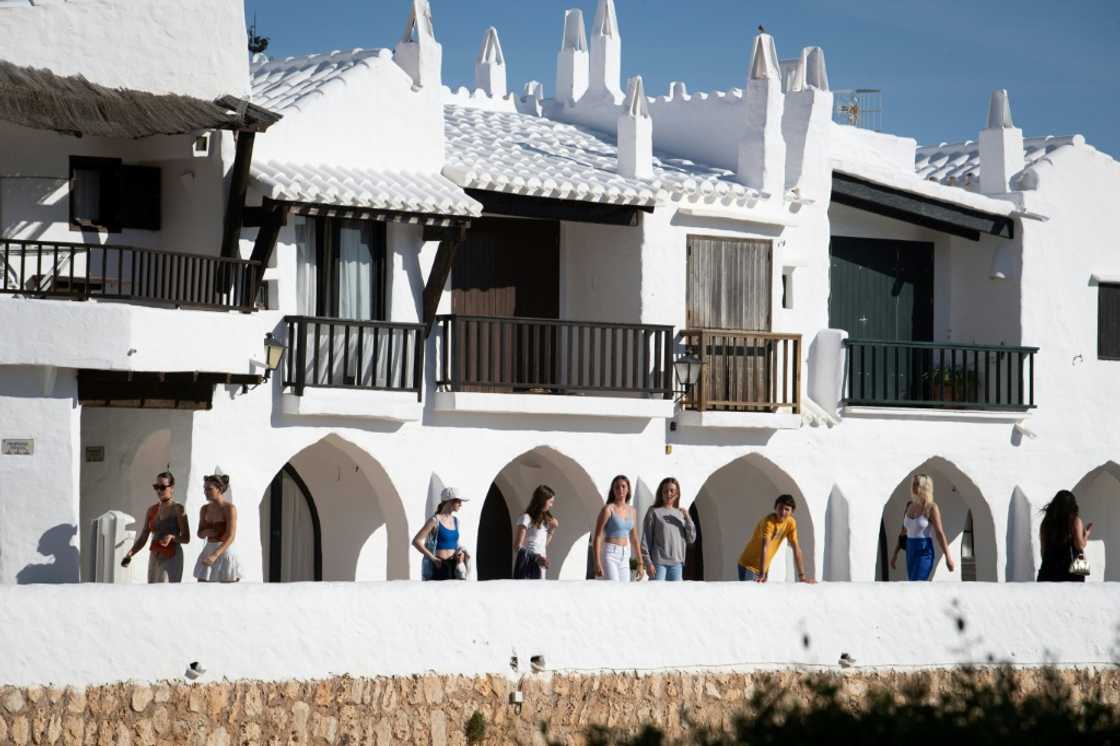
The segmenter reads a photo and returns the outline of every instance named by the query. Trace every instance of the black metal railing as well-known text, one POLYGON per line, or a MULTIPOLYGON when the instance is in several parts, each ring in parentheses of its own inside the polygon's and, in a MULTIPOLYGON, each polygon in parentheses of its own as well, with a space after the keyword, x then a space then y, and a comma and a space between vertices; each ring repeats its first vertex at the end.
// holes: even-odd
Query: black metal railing
POLYGON ((989 410, 1027 410, 1035 407, 1034 366, 1035 347, 884 341, 848 339, 845 343, 847 353, 845 403, 849 405, 915 407, 989 410))
POLYGON ((34 298, 91 299, 138 302, 197 308, 253 311, 260 281, 260 262, 215 256, 163 251, 136 247, 8 239, 0 239, 0 292, 34 298))
POLYGON ((414 392, 420 399, 422 388, 424 352, 424 325, 375 321, 359 321, 320 317, 289 316, 285 319, 289 351, 286 355, 284 386, 291 387, 296 395, 303 395, 305 387, 334 388, 414 392))
POLYGON ((685 403, 687 409, 702 411, 754 411, 773 412, 786 407, 793 413, 800 413, 801 361, 801 335, 764 332, 712 329, 695 329, 682 332, 681 339, 686 351, 697 356, 701 362, 699 379, 685 403))
POLYGON ((521 392, 543 393, 639 394, 651 397, 672 398, 672 326, 569 321, 548 319, 447 315, 437 317, 442 339, 438 385, 453 391, 521 392))

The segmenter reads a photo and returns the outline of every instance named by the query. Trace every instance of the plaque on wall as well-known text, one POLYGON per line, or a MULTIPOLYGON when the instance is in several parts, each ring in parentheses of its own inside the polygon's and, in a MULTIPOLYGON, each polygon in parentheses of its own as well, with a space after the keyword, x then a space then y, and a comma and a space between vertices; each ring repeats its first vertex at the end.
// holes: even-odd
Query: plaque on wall
POLYGON ((89 463, 103 462, 105 458, 105 446, 87 446, 85 450, 85 461, 89 463))
POLYGON ((34 449, 34 439, 30 438, 15 438, 0 440, 0 454, 11 456, 29 456, 33 455, 34 449))

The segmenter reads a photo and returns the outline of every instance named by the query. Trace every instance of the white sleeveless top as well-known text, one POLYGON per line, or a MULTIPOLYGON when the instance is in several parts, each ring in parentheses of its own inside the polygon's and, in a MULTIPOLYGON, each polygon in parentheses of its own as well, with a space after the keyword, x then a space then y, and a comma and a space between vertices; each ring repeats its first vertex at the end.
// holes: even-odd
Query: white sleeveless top
POLYGON ((920 515, 916 518, 911 518, 908 512, 904 517, 904 524, 906 532, 908 538, 918 539, 927 538, 932 538, 932 524, 926 515, 920 515))

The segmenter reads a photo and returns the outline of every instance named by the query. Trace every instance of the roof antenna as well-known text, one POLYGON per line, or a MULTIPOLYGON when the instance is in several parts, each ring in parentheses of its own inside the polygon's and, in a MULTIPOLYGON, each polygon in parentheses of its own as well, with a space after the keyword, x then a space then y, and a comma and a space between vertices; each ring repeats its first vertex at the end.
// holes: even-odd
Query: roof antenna
POLYGON ((248 30, 248 50, 254 54, 259 54, 265 52, 270 41, 269 37, 259 36, 257 33, 257 24, 256 13, 254 13, 253 21, 248 30))

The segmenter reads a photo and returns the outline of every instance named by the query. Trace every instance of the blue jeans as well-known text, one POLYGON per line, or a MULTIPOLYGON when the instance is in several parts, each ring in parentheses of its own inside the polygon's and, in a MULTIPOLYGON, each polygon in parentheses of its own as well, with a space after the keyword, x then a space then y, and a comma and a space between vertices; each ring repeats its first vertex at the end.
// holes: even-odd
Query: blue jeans
POLYGON ((739 581, 749 582, 757 580, 759 576, 753 571, 746 568, 740 565, 737 566, 738 571, 739 581))
POLYGON ((665 581, 682 581, 683 564, 669 565, 663 565, 659 564, 655 566, 656 573, 652 580, 665 581))

